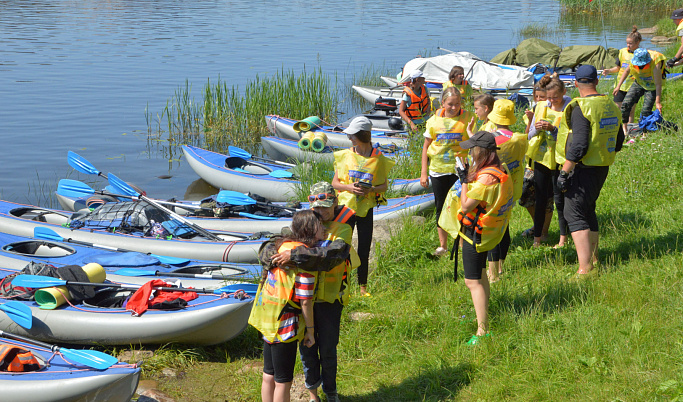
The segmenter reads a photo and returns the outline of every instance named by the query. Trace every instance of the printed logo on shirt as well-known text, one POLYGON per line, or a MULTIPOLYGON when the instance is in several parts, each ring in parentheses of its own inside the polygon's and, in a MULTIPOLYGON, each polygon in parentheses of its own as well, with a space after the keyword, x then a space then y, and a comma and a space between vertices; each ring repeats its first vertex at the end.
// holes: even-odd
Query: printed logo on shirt
POLYGON ((349 177, 353 179, 355 181, 363 181, 372 182, 373 177, 373 173, 364 172, 357 170, 349 170, 349 177))
POLYGON ((609 118, 604 118, 600 120, 599 125, 600 125, 600 129, 612 128, 617 126, 618 124, 618 117, 607 117, 609 118))
POLYGON ((443 141, 443 142, 456 140, 461 142, 463 137, 462 133, 441 133, 436 135, 436 141, 443 141))

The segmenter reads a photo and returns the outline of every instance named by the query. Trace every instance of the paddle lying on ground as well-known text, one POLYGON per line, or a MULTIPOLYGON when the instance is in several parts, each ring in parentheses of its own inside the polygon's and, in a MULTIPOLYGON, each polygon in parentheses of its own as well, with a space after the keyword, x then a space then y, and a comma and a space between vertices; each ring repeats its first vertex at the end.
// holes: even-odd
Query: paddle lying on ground
POLYGON ((117 275, 134 277, 147 276, 160 276, 175 277, 196 278, 213 279, 218 280, 237 279, 234 277, 243 275, 247 272, 245 269, 238 267, 229 267, 243 271, 238 274, 230 275, 208 274, 176 273, 178 272, 167 272, 155 270, 148 270, 133 268, 127 268, 119 269, 113 273, 117 275))
POLYGON ((20 302, 16 301, 9 301, 0 305, 0 310, 4 311, 10 319, 22 327, 28 329, 32 329, 32 318, 33 318, 31 310, 28 306, 20 302))
POLYGON ((155 201, 143 195, 142 195, 125 182, 109 172, 108 177, 110 185, 117 190, 116 191, 130 196, 134 198, 138 198, 168 214, 173 218, 192 228, 199 233, 208 238, 215 241, 223 241, 220 237, 193 223, 159 204, 155 201))
POLYGON ((37 345, 50 350, 55 353, 60 353, 66 358, 74 362, 93 368, 100 370, 106 369, 119 362, 117 358, 105 353, 93 350, 78 350, 65 348, 45 343, 28 338, 1 331, 0 332, 0 337, 16 340, 31 344, 37 345))
POLYGON ((281 206, 281 205, 265 202, 258 201, 252 198, 245 194, 236 191, 226 190, 221 190, 217 196, 216 201, 226 203, 232 205, 259 205, 278 208, 293 211, 297 211, 296 208, 281 206))
MULTIPOLYGON (((75 198, 87 197, 95 194, 104 195, 120 198, 132 199, 136 198, 129 195, 121 194, 117 194, 107 191, 99 191, 95 190, 88 185, 79 181, 68 179, 61 179, 58 184, 57 194, 64 196, 64 197, 75 198)), ((155 200, 161 204, 175 206, 186 209, 199 210, 210 210, 212 209, 199 206, 188 204, 175 203, 167 201, 155 200)), ((237 215, 253 219, 262 220, 271 220, 278 219, 275 217, 258 215, 245 212, 236 212, 237 215)))
POLYGON ((68 152, 68 161, 71 166, 78 171, 87 174, 93 174, 107 178, 109 182, 117 191, 129 196, 134 199, 140 199, 152 205, 168 214, 175 219, 192 228, 204 236, 215 241, 222 241, 218 236, 190 222, 156 202, 141 194, 127 183, 110 173, 107 176, 95 168, 90 162, 71 151, 68 152))
POLYGON ((245 159, 250 159, 259 160, 279 165, 288 167, 292 167, 297 166, 294 164, 271 160, 271 159, 259 157, 253 155, 247 151, 241 148, 234 146, 229 146, 228 151, 230 156, 239 157, 245 159))
MULTIPOLYGON (((34 238, 43 240, 47 240, 61 242, 67 242, 92 247, 100 248, 113 251, 128 252, 136 252, 138 251, 124 249, 110 246, 76 240, 69 238, 65 238, 61 236, 53 230, 46 227, 36 226, 34 229, 34 238)), ((157 258, 161 263, 171 265, 183 265, 189 263, 190 259, 158 255, 150 253, 141 253, 157 258)))
MULTIPOLYGON (((12 285, 31 288, 42 288, 60 286, 82 286, 105 287, 127 290, 137 290, 141 286, 129 286, 113 283, 105 283, 85 282, 69 281, 58 278, 34 275, 25 275, 21 274, 12 279, 12 285)), ((192 288, 166 287, 153 287, 157 290, 169 291, 192 292, 208 294, 213 294, 232 293, 236 290, 234 286, 226 286, 218 289, 192 288)), ((253 285, 251 284, 243 284, 246 285, 253 285)), ((248 291, 247 294, 251 295, 248 291)))

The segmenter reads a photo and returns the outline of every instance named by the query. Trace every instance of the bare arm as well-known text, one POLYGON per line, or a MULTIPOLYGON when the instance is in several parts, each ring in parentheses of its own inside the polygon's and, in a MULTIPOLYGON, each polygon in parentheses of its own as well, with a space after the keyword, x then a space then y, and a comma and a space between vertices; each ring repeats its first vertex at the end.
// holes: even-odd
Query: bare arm
POLYGON ((431 138, 425 137, 425 140, 423 146, 421 160, 421 172, 420 183, 422 187, 427 188, 429 184, 428 174, 428 170, 429 160, 427 153, 429 147, 433 141, 431 138))
POLYGON ((656 93, 655 104, 657 109, 661 112, 662 110, 661 98, 662 88, 662 74, 661 69, 658 64, 653 67, 654 78, 656 89, 656 93))
POLYGON ((354 186, 353 184, 342 184, 338 177, 338 173, 335 171, 332 181, 332 185, 335 190, 342 191, 346 191, 352 193, 352 194, 361 196, 365 194, 362 188, 354 186))
POLYGON ((303 342, 305 346, 310 347, 315 344, 314 328, 315 322, 314 324, 313 301, 310 299, 305 299, 301 301, 302 313, 305 321, 306 331, 304 337, 303 342))
POLYGON ((417 127, 408 116, 406 112, 406 107, 407 109, 406 103, 403 99, 401 101, 398 108, 399 114, 404 121, 408 123, 413 131, 417 131, 417 127))
POLYGON ((619 91, 622 85, 628 76, 630 70, 628 69, 624 69, 624 71, 620 77, 619 76, 619 81, 614 90, 613 91, 613 95, 616 95, 619 91))

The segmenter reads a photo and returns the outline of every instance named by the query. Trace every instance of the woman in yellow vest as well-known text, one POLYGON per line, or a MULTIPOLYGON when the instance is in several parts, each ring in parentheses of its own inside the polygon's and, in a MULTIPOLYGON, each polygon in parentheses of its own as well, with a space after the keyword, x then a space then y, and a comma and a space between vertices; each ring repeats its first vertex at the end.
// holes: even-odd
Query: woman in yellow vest
POLYGON ((448 210, 443 213, 439 222, 450 234, 463 239, 462 254, 465 276, 465 283, 471 293, 478 324, 477 331, 467 343, 475 346, 482 337, 488 335, 488 302, 490 294, 489 280, 483 271, 486 267, 488 251, 492 249, 500 242, 509 223, 513 201, 513 185, 496 152, 496 140, 492 133, 481 131, 459 145, 464 149, 469 149, 473 163, 471 172, 466 165, 464 169, 457 168, 460 179, 453 187, 455 191, 448 192, 450 199, 446 201, 448 210))
POLYGON ((353 145, 350 149, 334 152, 335 173, 332 182, 333 187, 338 193, 338 202, 356 211, 356 218, 353 227, 357 227, 358 235, 358 253, 361 263, 358 269, 358 279, 361 295, 368 296, 367 287, 368 263, 373 231, 373 207, 379 204, 386 204, 384 193, 388 187, 388 174, 395 162, 384 156, 378 149, 373 147, 371 141, 371 134, 372 124, 367 117, 359 116, 354 119, 344 131, 353 145))
MULTIPOLYGON (((634 25, 632 30, 626 38, 626 47, 619 50, 618 58, 615 67, 604 69, 602 72, 603 77, 609 74, 617 73, 617 81, 621 76, 625 70, 629 70, 630 64, 634 51, 639 48, 642 37, 638 31, 636 26, 634 25)), ((614 86, 619 89, 613 99, 617 106, 621 108, 624 97, 634 81, 633 76, 628 76, 627 78, 621 86, 614 86)), ((628 123, 633 123, 634 115, 634 109, 632 109, 629 118, 628 123)))
MULTIPOLYGON (((296 268, 285 268, 277 266, 266 270, 260 283, 249 319, 249 323, 262 333, 264 341, 264 364, 262 386, 262 401, 289 401, 297 350, 299 340, 309 347, 315 343, 314 331, 313 300, 316 286, 316 275, 296 268)), ((291 227, 292 235, 281 240, 277 245, 280 252, 302 246, 312 247, 326 238, 325 230, 320 215, 311 210, 298 211, 294 216, 291 227)), ((263 262, 264 266, 271 266, 269 262, 263 262)))
POLYGON ((465 76, 463 67, 455 65, 451 70, 448 77, 450 79, 442 84, 442 89, 444 90, 451 87, 458 89, 463 99, 467 100, 471 98, 473 94, 473 90, 469 83, 464 79, 464 75, 465 76))
POLYGON ((457 179, 455 172, 455 161, 457 157, 467 157, 467 151, 461 150, 459 143, 469 138, 466 131, 468 123, 475 118, 471 113, 462 109, 461 104, 461 94, 456 88, 450 87, 442 92, 441 100, 442 108, 436 111, 434 115, 427 122, 421 160, 421 173, 420 184, 427 189, 431 180, 435 201, 437 228, 440 246, 433 253, 437 256, 446 255, 448 246, 447 242, 448 234, 437 225, 444 201, 449 190, 457 179))
MULTIPOLYGON (((493 133, 497 145, 500 149, 497 153, 501 161, 508 170, 509 179, 513 185, 513 201, 515 204, 521 196, 524 173, 524 161, 528 146, 527 133, 513 133, 509 127, 516 122, 515 109, 515 104, 512 100, 504 99, 495 100, 493 109, 488 118, 497 127, 493 133)), ((504 235, 499 244, 488 253, 489 268, 488 275, 491 282, 496 282, 503 271, 503 264, 508 252, 511 241, 508 226, 505 230, 504 235)))
POLYGON ((537 103, 528 136, 529 140, 529 148, 527 154, 533 164, 535 195, 534 218, 534 247, 539 247, 544 239, 542 235, 546 220, 546 212, 548 205, 554 199, 557 210, 560 236, 558 244, 554 247, 564 247, 568 238, 567 224, 563 214, 564 204, 564 197, 557 187, 558 165, 555 159, 555 151, 558 129, 562 120, 565 107, 572 99, 566 95, 565 84, 557 76, 544 76, 539 82, 540 87, 546 90, 546 101, 537 103))
MULTIPOLYGON (((624 71, 620 77, 618 85, 620 87, 630 73, 634 77, 634 81, 628 91, 621 105, 622 121, 627 122, 631 111, 642 97, 644 97, 640 118, 648 117, 652 112, 653 107, 656 107, 661 113, 662 109, 661 98, 663 79, 662 69, 665 58, 663 54, 655 51, 640 48, 634 51, 629 70, 624 71)), ((623 131, 628 134, 628 128, 626 123, 623 123, 623 131)), ((616 87, 612 94, 616 95, 617 89, 616 87)), ((634 143, 631 140, 627 143, 634 143)))

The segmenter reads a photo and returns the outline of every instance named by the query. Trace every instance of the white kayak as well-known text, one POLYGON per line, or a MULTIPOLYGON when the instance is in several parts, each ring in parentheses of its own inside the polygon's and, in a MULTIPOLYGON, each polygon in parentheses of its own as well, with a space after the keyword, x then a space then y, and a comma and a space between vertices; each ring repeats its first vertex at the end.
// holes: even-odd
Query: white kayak
POLYGON ((71 360, 60 354, 54 354, 49 348, 21 341, 2 338, 0 343, 30 351, 38 361, 49 362, 42 370, 27 372, 0 372, 0 388, 2 392, 0 398, 5 401, 58 402, 129 402, 134 395, 140 378, 141 370, 136 364, 129 364, 119 362, 105 369, 99 370, 71 360))
MULTIPOLYGON (((334 163, 334 158, 333 152, 338 150, 347 149, 344 147, 326 146, 322 152, 315 152, 299 148, 297 141, 285 138, 272 136, 262 136, 261 141, 262 147, 269 157, 276 160, 288 162, 298 162, 302 163, 309 162, 317 162, 334 163)), ((393 159, 402 155, 408 155, 404 150, 393 145, 385 145, 375 144, 374 146, 380 150, 386 157, 393 159)))
POLYGON ((221 241, 215 241, 201 236, 194 232, 189 232, 179 237, 149 237, 140 232, 127 232, 117 229, 112 232, 110 228, 93 228, 86 226, 76 229, 71 222, 71 213, 65 211, 53 210, 29 205, 0 201, 0 232, 29 237, 34 235, 36 227, 49 228, 65 239, 89 243, 131 251, 183 258, 224 262, 235 262, 252 263, 257 262, 258 247, 266 240, 262 234, 212 231, 221 241))
MULTIPOLYGON (((185 145, 183 151, 189 165, 199 176, 213 186, 218 188, 246 193, 257 194, 271 201, 289 201, 295 199, 297 190, 300 182, 293 177, 273 177, 272 172, 279 171, 288 171, 288 168, 272 163, 244 159, 245 163, 238 169, 226 167, 226 161, 230 156, 199 148, 185 145)), ((427 191, 420 184, 420 179, 394 179, 390 184, 390 190, 411 194, 415 194, 427 191)))
MULTIPOLYGON (((285 138, 298 141, 301 137, 301 133, 294 130, 294 124, 298 122, 296 120, 274 115, 269 115, 265 117, 268 128, 270 132, 279 137, 285 138)), ((383 145, 394 144, 398 146, 405 146, 408 138, 407 132, 403 131, 381 130, 372 130, 372 142, 383 145)), ((343 147, 348 147, 353 146, 351 142, 343 132, 344 127, 340 126, 323 126, 314 128, 311 132, 322 132, 326 134, 327 138, 327 145, 343 147)), ((375 98, 370 102, 374 104, 375 98)))

